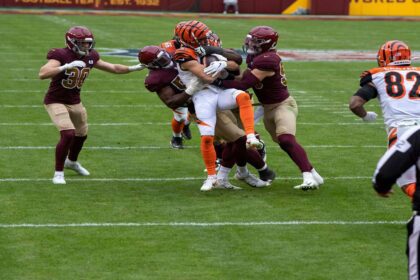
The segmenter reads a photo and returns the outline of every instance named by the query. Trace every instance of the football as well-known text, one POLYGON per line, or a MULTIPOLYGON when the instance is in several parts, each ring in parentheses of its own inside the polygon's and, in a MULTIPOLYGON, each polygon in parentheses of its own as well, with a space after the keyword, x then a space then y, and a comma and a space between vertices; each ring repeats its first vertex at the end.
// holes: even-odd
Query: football
POLYGON ((212 62, 217 61, 219 60, 217 56, 211 55, 207 55, 203 57, 202 63, 205 67, 209 66, 212 62))
MULTIPOLYGON (((206 67, 208 67, 211 63, 215 61, 219 61, 219 58, 217 56, 213 55, 205 55, 202 60, 202 64, 206 67)), ((226 70, 222 70, 217 76, 223 79, 225 77, 227 77, 228 73, 226 70)))

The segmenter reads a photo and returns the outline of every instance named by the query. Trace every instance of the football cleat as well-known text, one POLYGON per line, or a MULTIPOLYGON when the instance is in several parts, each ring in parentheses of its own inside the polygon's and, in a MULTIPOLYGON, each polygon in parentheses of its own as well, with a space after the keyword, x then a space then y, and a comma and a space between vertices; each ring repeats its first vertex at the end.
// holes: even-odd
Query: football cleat
POLYGON ((259 177, 261 180, 266 182, 270 184, 273 182, 276 177, 276 173, 267 167, 267 168, 261 171, 257 171, 259 172, 259 177))
POLYGON ((237 170, 234 177, 239 180, 245 181, 246 183, 252 187, 254 187, 259 188, 268 186, 271 183, 267 182, 266 182, 258 178, 254 175, 249 172, 247 174, 243 175, 241 175, 237 170))
POLYGON ((225 189, 234 190, 238 190, 243 189, 232 184, 227 180, 219 179, 217 179, 215 184, 213 188, 216 189, 225 189))
POLYGON ((212 190, 217 180, 216 176, 215 175, 211 175, 207 177, 207 178, 204 182, 201 188, 199 189, 202 191, 208 191, 212 190))
POLYGON ((313 168, 311 171, 311 173, 314 179, 318 184, 319 185, 325 184, 324 183, 324 179, 319 175, 317 171, 313 168))
POLYGON ((258 140, 255 136, 254 134, 249 134, 247 135, 246 146, 248 148, 252 148, 252 147, 257 149, 262 149, 263 147, 263 143, 258 140))
POLYGON ((64 178, 64 172, 55 172, 55 173, 52 180, 53 184, 66 184, 66 182, 64 178))
POLYGON ((67 158, 66 158, 64 166, 64 168, 69 169, 76 171, 79 175, 85 176, 89 176, 90 174, 88 170, 83 167, 80 163, 76 161, 72 161, 67 158))
POLYGON ((184 125, 182 132, 182 135, 185 139, 190 140, 192 139, 192 136, 191 131, 189 126, 191 125, 189 123, 188 125, 184 125))
POLYGON ((319 184, 315 179, 311 172, 304 172, 302 173, 303 177, 303 183, 294 187, 294 189, 298 189, 306 191, 308 190, 312 190, 319 189, 319 184))
POLYGON ((182 149, 184 148, 183 145, 182 137, 177 137, 173 136, 170 142, 171 147, 175 149, 182 149))

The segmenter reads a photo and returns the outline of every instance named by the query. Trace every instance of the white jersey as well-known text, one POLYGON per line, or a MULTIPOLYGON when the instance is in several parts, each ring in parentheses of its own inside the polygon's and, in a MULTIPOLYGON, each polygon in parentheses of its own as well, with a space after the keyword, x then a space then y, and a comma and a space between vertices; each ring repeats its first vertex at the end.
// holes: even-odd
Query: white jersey
POLYGON ((397 67, 393 66, 394 67, 387 67, 375 68, 368 71, 371 75, 372 81, 376 88, 378 93, 378 97, 382 110, 385 123, 387 127, 395 127, 420 124, 420 67, 401 66, 397 67))
MULTIPOLYGON (((201 135, 214 135, 217 115, 217 111, 222 110, 228 110, 237 108, 236 98, 242 91, 235 89, 223 89, 212 85, 208 85, 193 95, 192 99, 195 108, 198 126, 201 135)), ((198 77, 191 72, 182 70, 179 63, 177 63, 178 76, 185 85, 188 85, 198 77)), ((189 55, 188 50, 186 55, 189 55)))
MULTIPOLYGON (((193 80, 197 78, 198 77, 191 72, 189 71, 182 70, 179 64, 177 62, 177 65, 178 75, 184 85, 188 86, 193 80)), ((212 85, 207 85, 205 88, 213 91, 217 93, 221 90, 217 87, 212 85)))

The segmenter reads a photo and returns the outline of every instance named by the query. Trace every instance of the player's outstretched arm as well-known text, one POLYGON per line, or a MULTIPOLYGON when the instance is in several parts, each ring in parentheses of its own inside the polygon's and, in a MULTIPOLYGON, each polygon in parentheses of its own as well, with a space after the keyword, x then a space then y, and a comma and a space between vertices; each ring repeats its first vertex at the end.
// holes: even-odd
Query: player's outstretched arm
POLYGON ((144 65, 140 64, 130 66, 119 64, 115 64, 104 61, 100 59, 101 60, 98 60, 94 67, 100 70, 116 74, 125 74, 134 71, 138 71, 146 68, 144 65))

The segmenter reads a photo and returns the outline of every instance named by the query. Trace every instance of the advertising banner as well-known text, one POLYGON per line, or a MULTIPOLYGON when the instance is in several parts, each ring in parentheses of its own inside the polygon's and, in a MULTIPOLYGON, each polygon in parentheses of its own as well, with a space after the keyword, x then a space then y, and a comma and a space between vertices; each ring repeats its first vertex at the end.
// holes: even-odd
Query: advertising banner
POLYGON ((420 16, 420 0, 350 0, 349 15, 356 16, 416 16, 420 16))
POLYGON ((87 9, 110 10, 131 10, 170 11, 197 11, 199 7, 197 7, 195 0, 2 0, 3 6, 10 7, 20 7, 43 8, 70 8, 87 9))

